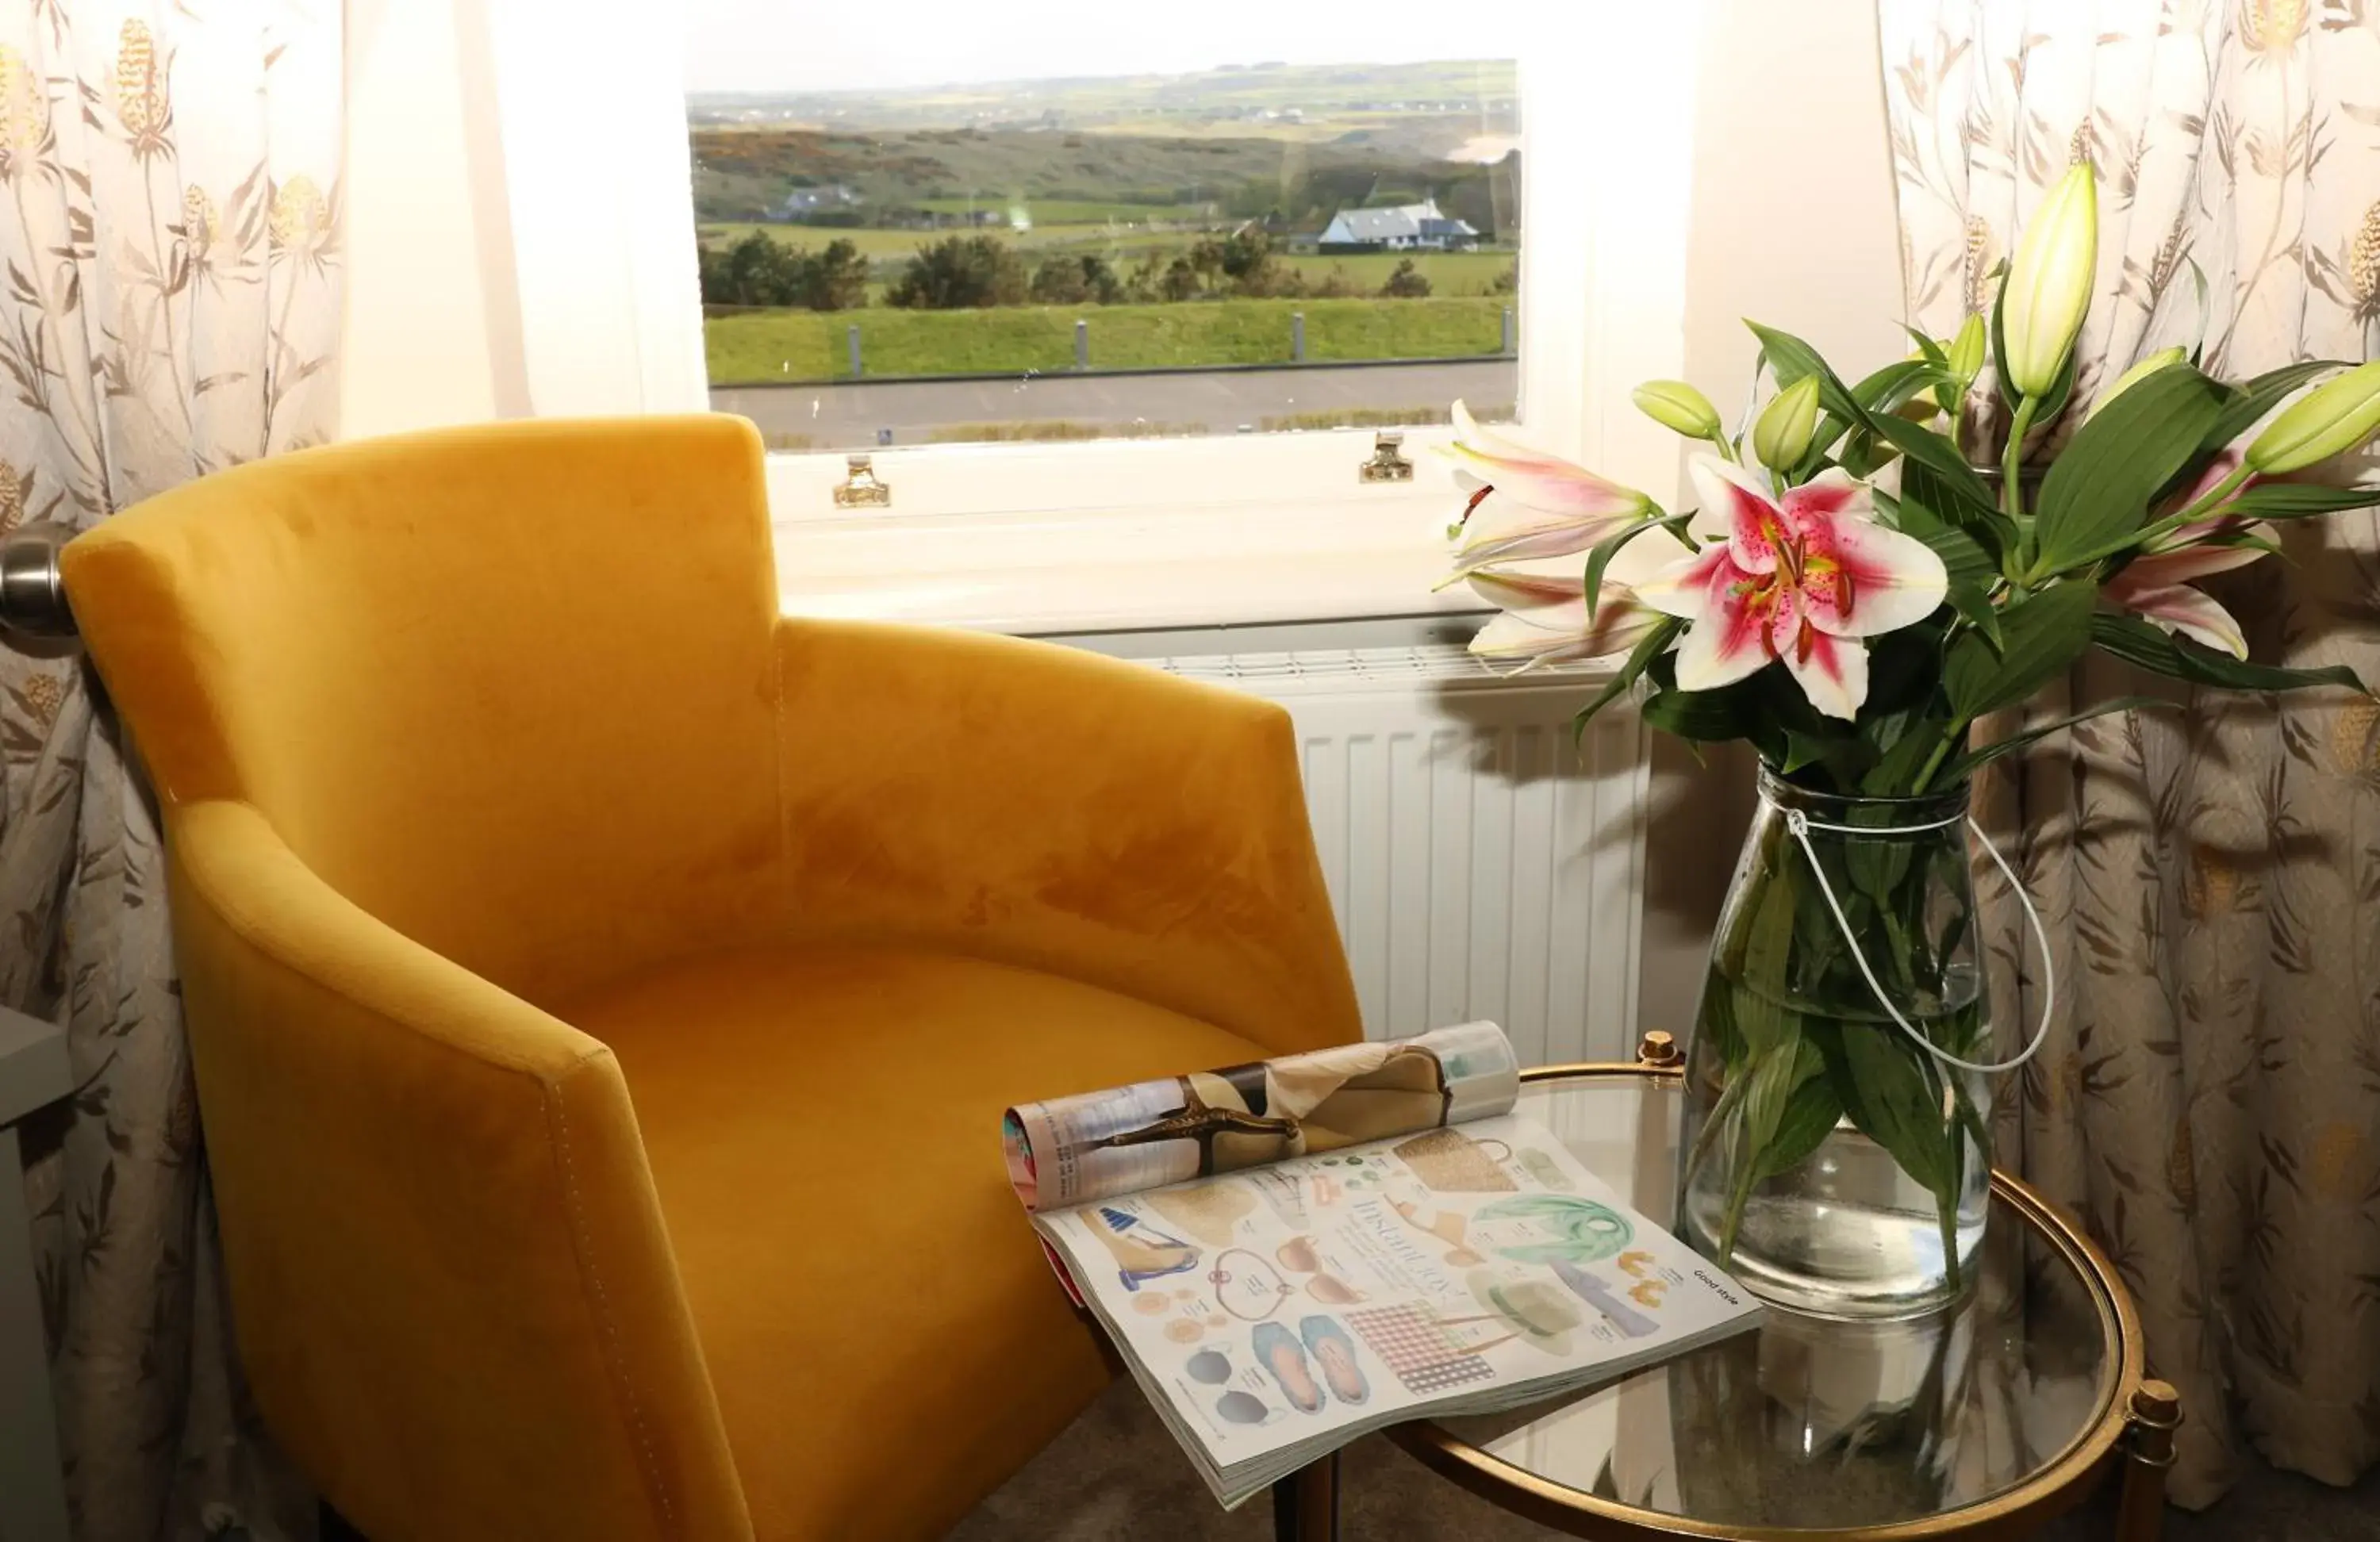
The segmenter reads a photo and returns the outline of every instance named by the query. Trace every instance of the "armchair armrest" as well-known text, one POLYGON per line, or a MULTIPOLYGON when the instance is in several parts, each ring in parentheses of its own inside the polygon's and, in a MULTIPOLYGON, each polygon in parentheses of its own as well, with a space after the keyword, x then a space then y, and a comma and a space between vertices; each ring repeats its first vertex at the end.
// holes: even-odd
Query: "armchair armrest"
POLYGON ((1360 1038, 1357 1002, 1312 841, 1289 716, 1277 705, 1076 650, 985 635, 890 625, 787 618, 779 623, 781 772, 795 929, 811 936, 911 941, 1069 976, 1208 1021, 1280 1052, 1360 1038))
POLYGON ((546 1536, 632 1542, 686 1536, 749 1537, 751 1529, 619 1067, 601 1043, 386 927, 328 887, 249 805, 213 800, 173 807, 168 847, 177 950, 242 1357, 275 1434, 334 1502, 370 1535, 546 1536))

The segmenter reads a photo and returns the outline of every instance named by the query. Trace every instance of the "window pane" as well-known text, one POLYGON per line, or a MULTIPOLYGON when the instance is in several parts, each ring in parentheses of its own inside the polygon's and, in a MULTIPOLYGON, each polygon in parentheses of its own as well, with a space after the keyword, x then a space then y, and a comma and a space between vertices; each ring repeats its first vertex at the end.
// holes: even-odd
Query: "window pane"
POLYGON ((1511 59, 1427 57, 1446 10, 1399 0, 1366 7, 1357 36, 1318 6, 1220 0, 1178 26, 1158 27, 1046 1, 993 6, 913 0, 888 39, 885 12, 839 19, 791 0, 696 0, 687 97, 713 405, 754 419, 777 448, 834 450, 885 444, 1233 433, 1439 421, 1458 396, 1486 417, 1510 416, 1518 389, 1519 103, 1511 59))

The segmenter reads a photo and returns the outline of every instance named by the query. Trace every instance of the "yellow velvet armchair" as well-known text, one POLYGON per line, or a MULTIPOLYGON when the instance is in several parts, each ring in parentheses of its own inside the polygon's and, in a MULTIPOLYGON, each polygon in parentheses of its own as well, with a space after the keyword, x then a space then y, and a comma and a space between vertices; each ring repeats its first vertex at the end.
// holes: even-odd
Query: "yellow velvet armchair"
POLYGON ((1002 1179, 996 1117, 1006 1102, 1351 1039, 1358 1014, 1305 823, 1290 724, 1275 707, 1086 653, 986 636, 778 617, 758 439, 738 419, 497 425, 315 450, 238 467, 152 500, 76 540, 64 560, 75 615, 162 798, 185 1001, 242 1359, 271 1428, 336 1507, 374 1542, 936 1536, 1064 1425, 1105 1379, 1096 1343, 1065 1305, 1002 1179))

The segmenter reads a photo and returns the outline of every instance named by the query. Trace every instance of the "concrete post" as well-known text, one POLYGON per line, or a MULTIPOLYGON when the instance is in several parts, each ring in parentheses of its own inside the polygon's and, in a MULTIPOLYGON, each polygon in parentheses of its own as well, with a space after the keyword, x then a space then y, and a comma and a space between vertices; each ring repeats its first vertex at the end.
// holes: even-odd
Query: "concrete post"
POLYGON ((1508 356, 1515 353, 1515 313, 1513 309, 1508 306, 1501 310, 1501 352, 1508 356))
POLYGON ((1293 363, 1304 363, 1305 358, 1305 318, 1303 312, 1293 312, 1292 317, 1292 358, 1293 363))
POLYGON ((850 374, 853 379, 862 378, 863 370, 861 332, 858 324, 855 323, 848 326, 847 334, 850 374))
POLYGON ((1075 366, 1077 370, 1087 370, 1089 367, 1088 326, 1087 319, 1076 319, 1075 329, 1075 366))

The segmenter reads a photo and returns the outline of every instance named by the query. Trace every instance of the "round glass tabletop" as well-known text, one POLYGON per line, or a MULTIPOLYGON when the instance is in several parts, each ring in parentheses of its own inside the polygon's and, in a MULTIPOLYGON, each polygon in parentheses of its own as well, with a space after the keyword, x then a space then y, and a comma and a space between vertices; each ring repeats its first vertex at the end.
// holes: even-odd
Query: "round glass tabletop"
MULTIPOLYGON (((2099 1257, 2034 1196, 2004 1180, 1998 1183, 1977 1284, 1957 1306, 1921 1319, 1887 1322, 1824 1320, 1769 1307, 1759 1329, 1669 1360, 1585 1394, 1517 1411, 1407 1426, 1400 1439, 1425 1460, 1503 1504, 1555 1524, 1645 1521, 1726 1536, 1734 1528, 1849 1529, 1914 1524, 1973 1507, 2001 1512, 2025 1509, 2082 1480, 2111 1449, 2122 1421, 2119 1401, 2129 1375, 2124 1308, 2099 1257)), ((1671 1224, 1682 1097, 1676 1076, 1615 1066, 1532 1075, 1516 1111, 1552 1130, 1585 1164, 1651 1220, 1671 1224)))

